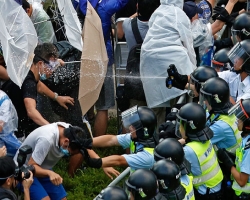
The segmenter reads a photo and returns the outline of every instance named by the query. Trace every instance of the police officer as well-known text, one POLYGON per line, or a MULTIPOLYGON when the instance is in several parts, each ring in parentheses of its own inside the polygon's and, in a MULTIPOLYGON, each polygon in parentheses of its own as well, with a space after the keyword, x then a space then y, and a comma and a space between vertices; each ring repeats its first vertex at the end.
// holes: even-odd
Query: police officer
POLYGON ((119 187, 117 186, 112 186, 108 187, 101 191, 101 193, 93 200, 128 200, 128 197, 125 191, 119 187))
POLYGON ((125 183, 127 188, 130 193, 130 200, 166 200, 166 198, 164 198, 160 193, 157 197, 158 191, 158 187, 157 178, 153 172, 149 170, 145 169, 138 169, 129 176, 125 183))
POLYGON ((221 184, 223 179, 223 175, 220 167, 214 150, 210 140, 213 136, 213 132, 206 124, 206 113, 202 106, 196 103, 189 103, 184 105, 177 114, 177 130, 180 131, 175 133, 180 136, 185 140, 186 144, 184 147, 185 157, 191 164, 191 173, 193 176, 193 183, 195 190, 195 199, 218 199, 222 199, 221 184))
POLYGON ((200 66, 193 71, 190 75, 183 75, 179 74, 175 66, 173 64, 168 70, 169 77, 166 80, 166 87, 170 88, 171 87, 175 87, 182 90, 187 89, 193 92, 191 96, 196 96, 196 98, 199 94, 199 91, 203 83, 210 78, 214 77, 218 77, 218 75, 215 69, 214 69, 209 66, 203 65, 205 66, 200 66))
POLYGON ((135 106, 121 113, 122 117, 123 125, 128 132, 127 134, 115 135, 105 135, 93 138, 93 147, 102 147, 121 146, 125 149, 130 148, 132 154, 114 155, 103 158, 93 158, 89 159, 89 165, 93 167, 99 167, 103 166, 107 167, 116 166, 130 166, 131 170, 135 170, 143 168, 149 169, 154 165, 153 151, 154 147, 158 144, 154 136, 156 128, 157 122, 156 117, 154 113, 150 108, 143 106, 139 107, 135 106))
POLYGON ((182 185, 180 179, 181 174, 180 169, 173 161, 163 159, 156 162, 153 167, 152 170, 156 176, 158 181, 159 189, 160 193, 167 199, 176 200, 181 200, 185 198, 186 193, 185 189, 182 185))
POLYGON ((229 154, 225 149, 220 149, 218 152, 218 156, 219 160, 223 162, 227 167, 227 168, 231 173, 233 177, 233 183, 232 187, 235 192, 235 196, 234 199, 250 199, 250 164, 249 166, 250 160, 250 117, 249 119, 250 113, 250 98, 245 100, 240 100, 235 106, 231 108, 229 112, 231 113, 235 112, 236 118, 237 116, 238 126, 239 130, 244 131, 240 134, 242 135, 242 141, 240 147, 236 151, 236 158, 234 163, 229 154))
POLYGON ((230 90, 231 102, 234 104, 241 99, 245 99, 250 97, 250 76, 249 78, 250 70, 250 59, 249 61, 250 55, 249 57, 250 51, 250 39, 247 39, 240 42, 236 43, 232 49, 227 53, 228 57, 233 65, 232 71, 229 71, 219 72, 219 77, 223 78, 229 85, 230 90))
POLYGON ((181 171, 181 173, 180 180, 183 187, 185 188, 186 192, 185 198, 187 199, 194 200, 194 196, 193 185, 192 183, 193 177, 188 175, 191 171, 191 166, 189 162, 185 159, 184 151, 182 145, 175 139, 171 138, 167 138, 158 144, 154 150, 154 157, 155 161, 158 161, 164 159, 172 160, 174 162, 178 165, 181 171))
POLYGON ((212 67, 218 72, 226 71, 231 69, 231 64, 230 60, 227 55, 230 50, 230 48, 224 48, 220 50, 215 53, 213 57, 212 63, 212 67))
POLYGON ((208 112, 207 124, 214 134, 211 140, 212 144, 217 148, 225 148, 230 152, 235 154, 236 149, 239 147, 241 139, 240 133, 235 123, 235 115, 228 115, 228 111, 232 105, 229 101, 229 87, 227 82, 220 78, 216 77, 210 79, 205 82, 203 86, 200 90, 200 97, 199 104, 203 106, 207 109, 209 113, 208 112))

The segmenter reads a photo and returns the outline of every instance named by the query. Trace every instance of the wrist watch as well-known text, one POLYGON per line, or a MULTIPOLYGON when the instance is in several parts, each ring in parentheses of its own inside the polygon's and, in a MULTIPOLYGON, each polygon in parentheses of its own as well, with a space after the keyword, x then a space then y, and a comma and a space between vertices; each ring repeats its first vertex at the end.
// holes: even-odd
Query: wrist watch
POLYGON ((55 95, 53 100, 56 101, 58 97, 58 93, 54 92, 55 95))

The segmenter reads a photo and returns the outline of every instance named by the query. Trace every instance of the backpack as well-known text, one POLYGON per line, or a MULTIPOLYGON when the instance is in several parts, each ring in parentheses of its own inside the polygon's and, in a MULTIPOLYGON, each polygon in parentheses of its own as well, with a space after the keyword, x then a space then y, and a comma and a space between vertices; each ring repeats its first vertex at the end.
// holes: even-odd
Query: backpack
POLYGON ((137 22, 137 18, 133 18, 131 21, 131 25, 134 36, 137 43, 135 46, 133 46, 129 52, 126 69, 126 75, 124 80, 124 84, 125 96, 129 99, 133 99, 141 101, 146 101, 142 83, 140 76, 140 58, 141 46, 143 42, 143 40, 141 37, 138 27, 137 22))

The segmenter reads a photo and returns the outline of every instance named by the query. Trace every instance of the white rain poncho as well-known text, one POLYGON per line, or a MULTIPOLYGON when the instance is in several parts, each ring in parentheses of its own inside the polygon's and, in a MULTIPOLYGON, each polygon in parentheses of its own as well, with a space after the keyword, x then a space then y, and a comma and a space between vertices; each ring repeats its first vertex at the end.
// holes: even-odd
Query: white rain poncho
POLYGON ((162 107, 169 106, 168 101, 186 92, 175 88, 170 89, 166 88, 165 81, 168 76, 167 70, 170 64, 174 64, 178 70, 179 73, 188 75, 191 74, 196 67, 196 58, 194 50, 191 29, 191 24, 189 19, 182 9, 183 7, 183 0, 161 0, 161 4, 152 15, 149 21, 149 29, 143 43, 141 50, 140 72, 147 103, 150 108, 157 107, 162 107))
POLYGON ((4 122, 3 126, 3 130, 0 134, 1 135, 7 135, 17 130, 18 122, 18 118, 17 113, 14 106, 9 98, 6 93, 1 90, 0 91, 0 121, 2 121, 4 122))
POLYGON ((32 10, 31 20, 33 23, 37 33, 39 44, 46 43, 55 43, 56 41, 56 39, 53 27, 51 21, 46 21, 50 19, 46 12, 45 12, 41 6, 41 4, 37 2, 35 2, 32 4, 33 12, 32 10))

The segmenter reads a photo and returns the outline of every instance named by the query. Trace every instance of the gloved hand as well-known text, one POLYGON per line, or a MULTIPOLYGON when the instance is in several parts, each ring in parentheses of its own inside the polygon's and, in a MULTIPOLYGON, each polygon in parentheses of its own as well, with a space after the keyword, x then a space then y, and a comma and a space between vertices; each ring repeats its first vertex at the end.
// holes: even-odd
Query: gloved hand
POLYGON ((217 156, 220 162, 222 162, 225 167, 226 167, 229 172, 231 172, 231 168, 236 165, 235 164, 234 162, 229 155, 225 148, 221 149, 220 148, 217 152, 217 156))
POLYGON ((95 168, 99 168, 98 169, 102 167, 102 159, 100 158, 90 158, 86 160, 86 164, 87 163, 89 167, 95 168))
POLYGON ((179 74, 176 67, 174 66, 176 65, 171 64, 167 70, 169 76, 168 77, 167 79, 166 77, 166 87, 170 89, 173 87, 183 90, 184 90, 186 85, 188 81, 188 77, 187 75, 183 75, 179 74))
POLYGON ((213 11, 214 14, 213 14, 212 18, 215 22, 215 20, 219 20, 224 22, 227 23, 230 17, 228 12, 225 8, 220 6, 216 6, 213 11))
POLYGON ((159 139, 173 138, 177 138, 175 134, 175 125, 171 122, 167 121, 169 122, 166 122, 160 125, 159 128, 159 139))

